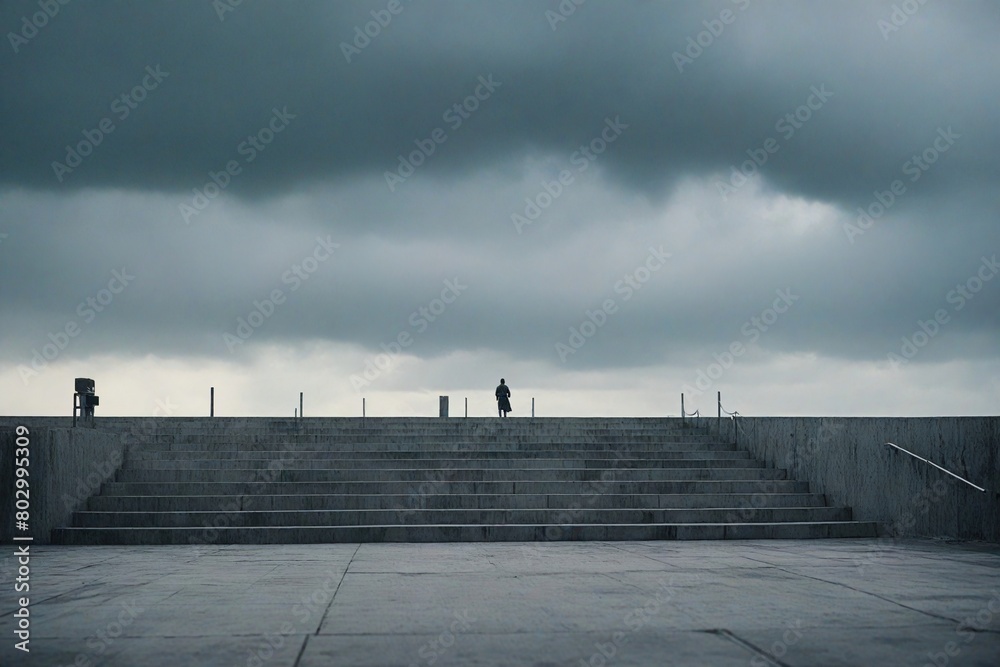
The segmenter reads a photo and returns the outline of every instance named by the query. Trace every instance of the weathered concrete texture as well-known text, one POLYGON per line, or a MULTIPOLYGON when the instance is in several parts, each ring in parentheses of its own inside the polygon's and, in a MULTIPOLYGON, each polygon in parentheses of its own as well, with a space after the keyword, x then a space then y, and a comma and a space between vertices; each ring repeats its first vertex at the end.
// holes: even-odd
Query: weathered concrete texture
POLYGON ((18 444, 18 432, 12 424, 0 428, 0 534, 0 539, 10 543, 12 536, 32 536, 35 544, 48 544, 53 529, 70 523, 73 512, 82 508, 88 497, 98 492, 105 481, 114 476, 122 464, 125 453, 124 439, 117 433, 86 428, 37 428, 33 425, 27 426, 27 458, 18 444), (27 532, 16 529, 16 501, 25 497, 15 495, 16 468, 26 457, 27 463, 29 528, 27 532))
MULTIPOLYGON (((813 492, 826 494, 831 503, 851 506, 856 520, 879 522, 887 535, 946 537, 1000 542, 1000 417, 870 418, 828 418, 752 417, 739 419, 738 446, 773 466, 787 469, 791 478, 808 481, 813 492), (890 441, 987 489, 984 494, 923 462, 885 445, 890 441)), ((723 422, 723 439, 734 438, 733 422, 723 422)))
POLYGON ((130 444, 127 463, 68 527, 56 530, 52 540, 65 544, 194 544, 210 538, 241 544, 468 541, 819 538, 875 537, 876 525, 851 521, 850 508, 830 506, 780 469, 769 468, 706 432, 669 419, 385 419, 371 420, 323 418, 294 422, 290 420, 198 419, 164 420, 147 429, 126 427, 130 444), (401 504, 359 508, 358 497, 404 499, 401 504), (205 498, 220 499, 206 508, 205 498))
MULTIPOLYGON (((282 545, 278 546, 34 547, 31 577, 31 654, 13 649, 14 594, 0 595, 0 665, 50 667, 73 664, 114 667, 211 666, 325 667, 343 665, 367 667, 543 665, 547 667, 696 665, 733 666, 946 665, 950 667, 995 667, 1000 650, 1000 547, 984 544, 856 539, 837 541, 539 543, 282 545)), ((4 553, 0 569, 7 581, 15 559, 4 553)))

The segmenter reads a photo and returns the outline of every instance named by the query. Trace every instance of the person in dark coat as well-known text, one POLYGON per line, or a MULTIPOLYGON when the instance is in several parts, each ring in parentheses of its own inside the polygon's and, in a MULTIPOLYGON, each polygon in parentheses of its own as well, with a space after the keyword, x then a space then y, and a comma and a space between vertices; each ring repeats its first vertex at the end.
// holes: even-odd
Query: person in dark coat
POLYGON ((495 393, 496 399, 498 403, 498 413, 500 417, 506 417, 508 412, 512 411, 509 400, 511 393, 509 387, 505 384, 505 380, 501 378, 500 383, 497 387, 495 393))

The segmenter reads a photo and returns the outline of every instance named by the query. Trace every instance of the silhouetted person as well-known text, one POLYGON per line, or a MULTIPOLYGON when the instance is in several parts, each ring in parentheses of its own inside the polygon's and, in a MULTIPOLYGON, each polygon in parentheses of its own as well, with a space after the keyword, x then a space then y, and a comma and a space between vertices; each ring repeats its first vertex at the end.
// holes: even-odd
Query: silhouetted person
POLYGON ((511 393, 509 387, 505 384, 505 380, 501 378, 500 383, 496 389, 495 394, 498 405, 498 415, 501 417, 506 417, 508 412, 512 411, 509 400, 511 393))

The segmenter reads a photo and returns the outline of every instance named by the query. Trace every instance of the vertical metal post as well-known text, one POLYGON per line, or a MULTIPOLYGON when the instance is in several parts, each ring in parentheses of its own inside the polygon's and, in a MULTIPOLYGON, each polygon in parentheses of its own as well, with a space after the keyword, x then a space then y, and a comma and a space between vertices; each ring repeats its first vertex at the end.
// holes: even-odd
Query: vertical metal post
POLYGON ((301 418, 304 416, 303 407, 303 392, 300 392, 299 400, 298 417, 301 418))
POLYGON ((685 414, 684 398, 684 394, 682 391, 681 396, 681 405, 682 427, 684 427, 686 423, 685 420, 686 415, 685 414))
POLYGON ((214 417, 214 387, 210 387, 210 417, 214 417))
POLYGON ((365 402, 366 400, 363 396, 363 415, 362 413, 363 418, 366 417, 366 404, 365 402))
POLYGON ((468 415, 468 399, 469 398, 465 397, 465 416, 467 419, 468 415))
POLYGON ((533 419, 535 416, 535 399, 536 398, 532 397, 532 402, 531 415, 533 419))
POLYGON ((294 411, 294 415, 297 420, 298 417, 298 408, 295 408, 294 411))
POLYGON ((717 431, 721 436, 721 410, 722 412, 721 403, 721 391, 717 391, 717 431))

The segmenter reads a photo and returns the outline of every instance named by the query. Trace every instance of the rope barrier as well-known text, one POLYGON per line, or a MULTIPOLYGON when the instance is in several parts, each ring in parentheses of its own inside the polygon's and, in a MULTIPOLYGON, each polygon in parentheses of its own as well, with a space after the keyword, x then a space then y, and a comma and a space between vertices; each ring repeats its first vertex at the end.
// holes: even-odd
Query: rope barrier
POLYGON ((731 412, 727 411, 722 405, 721 400, 718 405, 720 410, 727 415, 731 416, 736 428, 741 433, 746 437, 747 433, 740 423, 740 420, 737 418, 743 416, 739 412, 735 410, 731 412))

